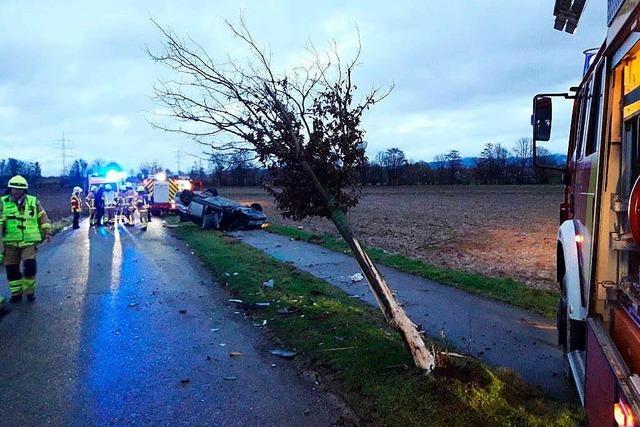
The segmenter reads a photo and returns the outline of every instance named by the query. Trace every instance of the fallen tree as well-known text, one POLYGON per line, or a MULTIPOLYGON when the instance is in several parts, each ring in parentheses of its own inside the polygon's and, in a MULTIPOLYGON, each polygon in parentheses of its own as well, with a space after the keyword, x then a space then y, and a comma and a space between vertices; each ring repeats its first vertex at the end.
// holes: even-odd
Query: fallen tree
POLYGON ((345 63, 335 45, 327 54, 321 54, 309 45, 310 60, 305 65, 283 73, 275 73, 269 52, 260 48, 242 18, 237 26, 226 22, 230 31, 248 50, 252 60, 244 64, 227 56, 224 62, 215 62, 202 47, 194 42, 187 44, 173 32, 156 24, 164 37, 163 48, 159 53, 149 52, 150 58, 174 71, 180 79, 161 81, 154 88, 156 98, 180 124, 152 123, 158 128, 187 135, 207 147, 208 155, 216 153, 251 153, 269 172, 266 191, 274 197, 277 206, 284 216, 298 220, 311 216, 321 216, 331 220, 353 253, 387 321, 399 332, 417 367, 430 372, 435 366, 435 355, 427 348, 419 332, 396 300, 386 282, 354 235, 346 213, 358 203, 362 171, 366 162, 364 134, 361 123, 363 113, 388 95, 390 90, 373 89, 362 95, 360 102, 354 99, 358 91, 352 79, 360 54, 359 40, 353 59, 345 63))

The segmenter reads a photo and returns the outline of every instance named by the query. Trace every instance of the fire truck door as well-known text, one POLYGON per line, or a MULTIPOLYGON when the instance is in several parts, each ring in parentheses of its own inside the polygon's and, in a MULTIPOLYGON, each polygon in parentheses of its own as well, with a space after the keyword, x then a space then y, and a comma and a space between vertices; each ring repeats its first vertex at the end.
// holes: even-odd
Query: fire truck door
POLYGON ((155 182, 154 187, 153 195, 153 199, 154 203, 170 203, 169 192, 169 184, 166 180, 161 182, 155 182))
POLYGON ((595 207, 595 198, 598 182, 597 178, 599 149, 601 144, 606 82, 605 61, 601 60, 596 67, 590 78, 584 86, 579 95, 581 102, 580 120, 577 135, 574 187, 574 218, 577 223, 577 233, 580 238, 577 242, 579 246, 578 256, 581 274, 582 292, 582 303, 584 307, 588 306, 590 289, 593 233, 594 229, 595 207))

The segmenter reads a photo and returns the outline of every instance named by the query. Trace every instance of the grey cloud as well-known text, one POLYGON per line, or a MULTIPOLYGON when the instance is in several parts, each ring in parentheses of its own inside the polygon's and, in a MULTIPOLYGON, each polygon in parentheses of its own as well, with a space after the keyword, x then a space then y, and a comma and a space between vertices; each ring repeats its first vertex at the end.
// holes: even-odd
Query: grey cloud
MULTIPOLYGON (((427 159, 449 148, 459 148, 466 155, 476 154, 484 141, 510 142, 529 131, 528 118, 531 97, 538 91, 563 89, 579 81, 583 49, 599 44, 604 36, 604 6, 591 1, 575 37, 552 30, 552 2, 486 1, 419 2, 407 1, 298 2, 274 0, 265 2, 135 2, 121 1, 93 3, 76 1, 65 3, 30 1, 3 1, 0 5, 0 112, 0 157, 13 156, 42 161, 48 174, 59 170, 55 140, 64 132, 73 140, 74 155, 90 159, 104 157, 120 161, 129 169, 152 157, 171 167, 175 167, 174 152, 178 148, 197 153, 199 147, 185 138, 151 129, 145 118, 158 107, 150 100, 152 85, 165 72, 147 58, 143 47, 157 48, 160 38, 149 17, 202 44, 215 57, 243 54, 223 26, 222 18, 236 19, 242 8, 257 38, 272 49, 277 64, 301 56, 308 36, 321 48, 330 37, 339 41, 352 40, 358 25, 364 49, 358 76, 361 88, 392 82, 397 86, 390 97, 371 111, 366 120, 370 154, 392 145, 402 147, 411 157, 427 159)), ((555 130, 558 136, 566 134, 566 124, 555 130)))

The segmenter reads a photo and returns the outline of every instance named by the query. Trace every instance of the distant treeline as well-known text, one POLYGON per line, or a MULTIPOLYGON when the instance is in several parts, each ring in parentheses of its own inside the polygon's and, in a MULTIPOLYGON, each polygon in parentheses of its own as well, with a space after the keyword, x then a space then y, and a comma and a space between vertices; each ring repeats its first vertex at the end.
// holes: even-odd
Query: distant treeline
MULTIPOLYGON (((462 158, 458 150, 453 150, 435 156, 432 162, 409 160, 403 151, 397 148, 392 148, 379 152, 374 158, 369 160, 363 170, 362 181, 364 185, 408 185, 505 184, 544 184, 560 182, 560 173, 533 167, 532 155, 533 151, 531 138, 521 138, 510 148, 498 143, 487 143, 477 157, 462 158)), ((188 173, 191 178, 202 180, 213 186, 251 186, 260 185, 267 175, 265 170, 255 166, 246 154, 234 155, 214 154, 209 163, 209 168, 205 168, 203 161, 197 161, 188 173)), ((562 155, 552 154, 544 148, 538 147, 537 154, 539 163, 551 166, 562 166, 565 159, 562 155)))
MULTIPOLYGON (((378 153, 374 160, 368 163, 363 174, 363 183, 371 185, 413 185, 417 184, 430 185, 479 184, 545 184, 559 182, 560 173, 534 167, 532 155, 533 151, 530 138, 521 138, 510 149, 499 143, 487 143, 478 157, 462 158, 458 150, 453 150, 435 156, 432 162, 419 161, 415 162, 408 159, 402 150, 394 147, 378 153)), ((538 164, 553 166, 563 166, 564 156, 551 154, 547 149, 538 147, 537 152, 538 164)))
POLYGON ((41 167, 39 162, 32 162, 24 161, 13 158, 9 158, 7 159, 0 159, 0 182, 4 184, 12 177, 16 175, 23 175, 30 183, 37 183, 42 177, 41 167))
MULTIPOLYGON (((390 148, 377 154, 374 158, 369 160, 362 171, 362 184, 367 185, 445 185, 468 184, 544 184, 561 182, 559 173, 533 167, 532 152, 532 144, 530 138, 520 138, 511 148, 498 143, 487 143, 477 157, 462 157, 457 149, 435 156, 431 162, 409 160, 403 151, 397 148, 390 148)), ((128 176, 138 181, 160 172, 165 172, 168 176, 183 175, 201 181, 210 186, 259 186, 267 177, 267 172, 264 168, 258 167, 249 153, 243 152, 234 154, 215 153, 209 156, 207 160, 197 160, 188 171, 173 171, 164 167, 157 161, 144 162, 137 171, 133 170, 128 171, 128 176)), ((110 169, 122 170, 116 162, 98 159, 90 163, 82 159, 77 159, 72 164, 67 173, 59 182, 64 185, 85 185, 87 175, 110 169)), ((0 177, 5 183, 12 175, 21 174, 33 181, 41 179, 40 164, 12 159, 0 160, 0 177)), ((537 152, 539 163, 554 166, 562 166, 565 160, 564 156, 549 153, 546 149, 538 147, 537 152)))

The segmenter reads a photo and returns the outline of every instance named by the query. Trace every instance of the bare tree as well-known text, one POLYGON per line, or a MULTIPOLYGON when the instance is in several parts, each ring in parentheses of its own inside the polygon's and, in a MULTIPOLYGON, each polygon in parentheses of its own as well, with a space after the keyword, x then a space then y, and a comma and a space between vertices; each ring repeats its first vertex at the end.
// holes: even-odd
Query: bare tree
POLYGON ((445 184, 447 181, 447 158, 446 154, 439 154, 434 157, 433 161, 436 172, 437 180, 438 184, 445 184))
POLYGON ((517 168, 518 178, 518 182, 522 184, 526 183, 532 164, 532 160, 533 148, 531 138, 527 137, 522 137, 517 140, 512 149, 517 168))
POLYGON ((141 174, 144 179, 148 177, 164 170, 163 166, 156 160, 151 161, 140 164, 139 169, 141 174))
POLYGON ((68 173, 68 183, 73 186, 83 186, 87 177, 88 163, 83 159, 76 159, 71 166, 68 173))
POLYGON ((377 154, 377 161, 386 169, 389 181, 389 185, 396 185, 400 184, 403 171, 408 162, 404 152, 398 148, 391 148, 377 154))
POLYGON ((447 167, 449 171, 449 184, 456 184, 460 182, 460 176, 463 168, 462 159, 458 150, 450 150, 445 156, 447 167))
POLYGON ((219 152, 214 152, 209 154, 209 161, 211 165, 213 175, 215 176, 217 185, 223 186, 225 185, 224 176, 225 172, 231 164, 230 155, 225 153, 219 152))
POLYGON ((155 123, 159 128, 188 135, 212 150, 224 152, 250 152, 269 171, 269 181, 265 185, 266 191, 273 196, 278 208, 286 216, 297 220, 311 216, 322 216, 330 219, 349 246, 368 282, 386 319, 399 331, 417 366, 430 372, 435 364, 435 356, 427 348, 419 332, 397 301, 383 278, 353 233, 345 212, 357 204, 360 193, 360 177, 366 160, 361 123, 362 114, 389 93, 374 88, 355 101, 357 88, 352 79, 360 53, 359 47, 352 61, 344 62, 336 47, 326 54, 321 54, 312 46, 308 46, 313 58, 306 65, 284 73, 277 73, 272 65, 270 53, 259 46, 242 18, 237 26, 227 23, 229 30, 248 50, 253 58, 246 66, 228 57, 217 63, 195 42, 187 44, 171 31, 158 26, 164 37, 161 53, 149 53, 153 60, 175 71, 177 79, 157 83, 155 90, 156 99, 171 111, 171 115, 180 122, 177 126, 155 123))

